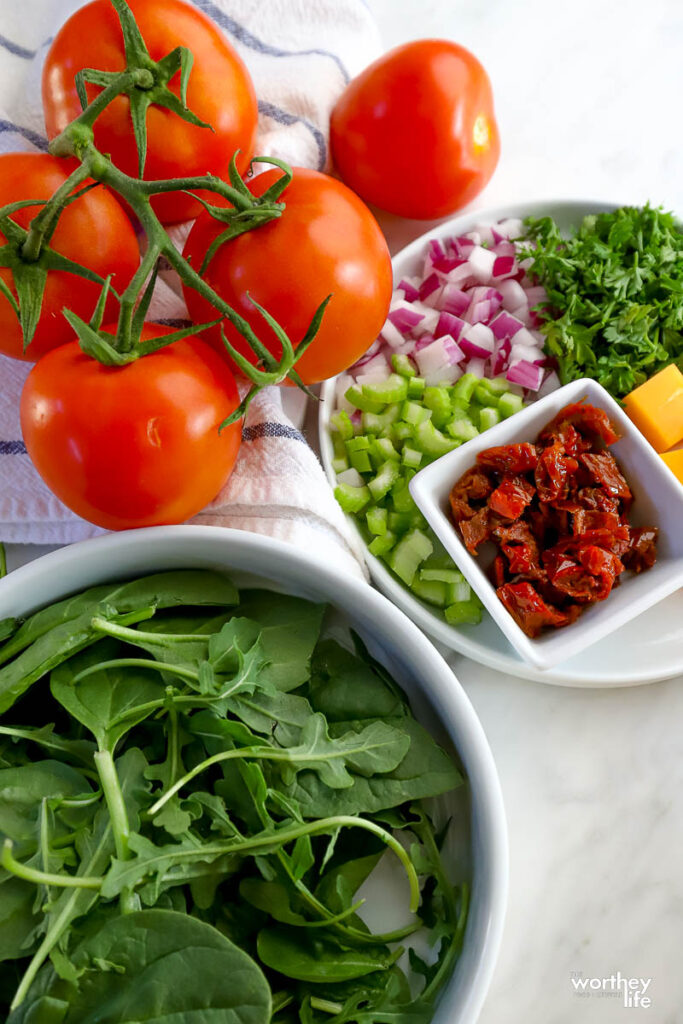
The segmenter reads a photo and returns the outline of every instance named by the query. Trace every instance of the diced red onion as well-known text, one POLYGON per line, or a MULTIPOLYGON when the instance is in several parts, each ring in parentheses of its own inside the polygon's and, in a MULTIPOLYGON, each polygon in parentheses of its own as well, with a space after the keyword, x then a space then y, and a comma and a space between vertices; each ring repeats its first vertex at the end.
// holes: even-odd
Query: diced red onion
POLYGON ((520 320, 503 310, 494 318, 490 321, 489 325, 496 338, 500 339, 513 337, 524 325, 520 320))
POLYGON ((547 302, 547 295, 545 289, 542 285, 535 285, 525 289, 526 293, 526 297, 530 307, 547 302))
POLYGON ((446 366, 455 364, 465 358, 464 354, 452 338, 440 338, 415 353, 415 360, 423 377, 434 373, 446 366))
POLYGON ((516 257, 517 249, 514 243, 508 240, 502 240, 494 245, 493 250, 497 256, 503 257, 504 256, 509 256, 516 257))
POLYGON ((491 328, 482 323, 478 323, 467 327, 459 343, 463 351, 467 351, 465 348, 465 340, 472 346, 476 346, 481 350, 478 352, 469 352, 472 356, 486 358, 494 351, 495 345, 495 339, 491 328))
POLYGON ((444 256, 433 261, 433 266, 434 270, 444 274, 448 274, 467 261, 461 257, 453 256, 444 256))
POLYGON ((519 282, 511 279, 507 279, 500 282, 497 286, 499 291, 503 297, 503 305, 506 310, 511 311, 528 304, 526 294, 519 282))
POLYGON ((516 261, 514 256, 503 256, 497 255, 492 270, 492 274, 493 278, 505 278, 513 274, 516 269, 516 261))
POLYGON ((387 320, 382 329, 380 336, 389 346, 395 349, 402 345, 405 339, 403 335, 393 323, 389 320, 387 320))
POLYGON ((415 342, 414 349, 415 352, 418 352, 425 348, 429 346, 433 343, 435 339, 433 334, 425 333, 415 342))
POLYGON ((518 218, 509 218, 496 223, 496 232, 506 239, 513 239, 521 237, 524 231, 522 220, 518 218))
POLYGON ((389 367, 386 359, 383 353, 379 353, 369 358, 365 356, 355 364, 354 370, 362 370, 362 374, 376 374, 379 372, 381 376, 386 377, 389 375, 389 367))
POLYGON ((468 257, 468 264, 472 275, 479 283, 489 282, 491 278, 492 269, 496 259, 495 254, 490 250, 478 245, 471 250, 468 257))
POLYGON ((404 277, 399 283, 399 289, 403 290, 405 298, 408 302, 412 302, 419 298, 419 290, 411 280, 404 277))
POLYGON ((442 311, 439 318, 435 332, 435 338, 439 338, 449 334, 456 342, 459 339, 463 331, 467 326, 464 320, 446 311, 442 311))
POLYGON ((432 272, 425 279, 419 287, 419 298, 423 299, 439 288, 440 288, 442 283, 439 277, 436 273, 432 272))
POLYGON ((473 374, 481 379, 485 378, 486 360, 482 358, 471 358, 467 364, 466 371, 473 374))
POLYGON ((446 256, 442 243, 437 239, 430 239, 428 243, 429 253, 433 262, 446 256))
POLYGON ((410 331, 420 323, 424 318, 423 314, 406 304, 401 303, 391 310, 388 316, 389 321, 402 333, 406 333, 410 331))
POLYGON ((521 360, 509 368, 506 374, 507 380, 520 385, 533 391, 539 391, 543 377, 543 369, 525 360, 521 360))
POLYGON ((378 356, 379 349, 381 343, 379 337, 359 359, 354 365, 354 370, 364 366, 376 358, 381 358, 386 364, 386 360, 383 354, 378 356))
POLYGON ((542 384, 538 392, 538 398, 541 398, 560 387, 561 382, 557 373, 553 369, 549 372, 546 372, 546 374, 542 384))
POLYGON ((445 312, 451 313, 457 316, 461 316, 469 306, 470 302, 469 295, 454 284, 448 283, 443 288, 440 297, 439 308, 445 312))
POLYGON ((462 366, 455 364, 451 364, 442 367, 438 370, 428 374, 425 377, 425 383, 429 386, 445 385, 455 383, 464 372, 462 366))

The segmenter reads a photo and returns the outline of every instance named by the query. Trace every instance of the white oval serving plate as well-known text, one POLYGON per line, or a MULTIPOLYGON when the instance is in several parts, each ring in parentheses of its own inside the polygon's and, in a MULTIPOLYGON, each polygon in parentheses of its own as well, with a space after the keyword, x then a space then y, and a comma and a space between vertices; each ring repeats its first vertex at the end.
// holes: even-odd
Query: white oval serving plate
MULTIPOLYGON (((450 627, 439 613, 418 599, 394 577, 383 562, 370 554, 353 518, 347 519, 363 547, 369 571, 378 588, 425 632, 445 647, 504 673, 545 683, 583 687, 613 687, 655 682, 683 673, 683 590, 678 591, 604 639, 551 669, 542 670, 522 661, 493 620, 487 615, 479 626, 450 627)), ((443 223, 414 241, 393 258, 394 282, 418 272, 428 239, 462 234, 480 223, 492 223, 505 218, 550 215, 564 231, 576 226, 584 216, 614 209, 618 204, 583 200, 554 201, 548 200, 466 213, 443 223)), ((335 381, 330 379, 322 385, 319 415, 319 436, 322 461, 328 478, 334 487, 336 478, 332 466, 333 453, 328 420, 334 410, 335 381)))

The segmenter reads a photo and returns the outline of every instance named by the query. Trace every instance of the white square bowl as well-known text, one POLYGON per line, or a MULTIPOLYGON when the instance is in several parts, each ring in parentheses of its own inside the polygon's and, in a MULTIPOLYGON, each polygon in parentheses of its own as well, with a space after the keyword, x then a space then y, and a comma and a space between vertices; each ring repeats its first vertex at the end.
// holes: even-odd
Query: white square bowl
POLYGON ((593 380, 583 379, 568 384, 479 435, 421 470, 410 482, 411 494, 427 520, 494 620, 522 658, 542 670, 568 659, 607 635, 683 586, 683 488, 662 460, 605 389, 593 380), (486 561, 468 552, 449 516, 449 491, 465 471, 475 465, 478 453, 493 446, 524 442, 535 442, 542 429, 565 406, 583 399, 606 412, 621 439, 610 448, 622 468, 634 496, 630 520, 634 526, 652 525, 658 527, 657 560, 652 568, 640 574, 623 573, 620 584, 605 601, 588 606, 575 622, 565 627, 546 631, 536 638, 529 638, 518 625, 499 599, 485 572, 486 561))

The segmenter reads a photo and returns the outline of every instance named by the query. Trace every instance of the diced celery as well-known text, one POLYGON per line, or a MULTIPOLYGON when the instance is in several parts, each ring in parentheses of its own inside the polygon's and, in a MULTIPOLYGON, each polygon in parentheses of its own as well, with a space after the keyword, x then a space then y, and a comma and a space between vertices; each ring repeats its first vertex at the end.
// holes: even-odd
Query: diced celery
POLYGON ((332 467, 336 475, 343 472, 349 468, 349 464, 348 459, 344 456, 333 458, 332 463, 332 467))
POLYGON ((414 401, 405 401, 402 406, 401 411, 401 419, 412 425, 416 425, 430 419, 432 414, 430 410, 414 401))
POLYGON ((410 587, 420 564, 433 551, 433 544, 427 535, 420 530, 414 529, 401 538, 392 552, 389 562, 391 569, 410 587))
POLYGON ((402 461, 405 466, 412 468, 417 468, 420 466, 422 459, 422 453, 414 449, 407 445, 404 445, 402 452, 402 461))
POLYGON ((510 384, 505 377, 499 376, 494 378, 486 379, 486 386, 491 393, 496 394, 500 397, 502 395, 509 392, 510 388, 510 384))
POLYGON ((388 516, 387 509, 374 506, 366 511, 366 520, 369 531, 374 535, 381 536, 385 535, 387 531, 387 518, 388 516))
POLYGON ((484 431, 489 429, 493 426, 500 422, 501 418, 500 414, 497 408, 490 407, 486 407, 481 410, 479 418, 480 426, 480 430, 484 431))
POLYGON ((472 593, 470 585, 463 579, 460 581, 451 583, 448 587, 448 604, 461 604, 472 600, 472 593))
POLYGON ((371 461, 369 451, 353 451, 349 453, 349 459, 351 466, 359 472, 362 473, 372 472, 374 467, 371 461))
POLYGON ((395 512, 389 512, 388 519, 388 526, 391 531, 397 534, 402 534, 411 528, 412 522, 412 516, 410 512, 395 512))
POLYGON ((475 388, 480 379, 471 373, 465 373, 453 386, 452 391, 452 395, 455 400, 460 400, 466 403, 471 400, 475 388))
POLYGON ((347 484, 339 484, 334 491, 335 497, 344 512, 352 514, 360 511, 367 505, 371 498, 371 492, 367 486, 357 487, 347 484))
POLYGON ((421 377, 413 377, 408 380, 407 393, 408 399, 417 399, 421 398, 425 387, 425 379, 421 377))
POLYGON ((522 409, 523 405, 523 400, 521 396, 508 392, 500 397, 498 404, 498 410, 502 418, 507 418, 522 409))
POLYGON ((464 602, 454 603, 448 606, 444 610, 444 615, 446 620, 450 625, 471 624, 477 624, 481 621, 482 615, 482 607, 477 601, 471 599, 464 602))
POLYGON ((407 354, 392 353, 391 362, 393 370, 400 375, 407 378, 415 377, 417 373, 415 366, 407 354))
POLYGON ((440 429, 452 418, 451 403, 449 391, 444 387, 439 387, 427 386, 425 389, 423 399, 425 406, 432 411, 432 415, 431 419, 435 426, 440 429))
POLYGON ((347 457, 346 443, 338 433, 333 433, 331 437, 333 448, 335 458, 339 459, 347 457))
POLYGON ((345 393, 346 400, 357 409, 366 412, 380 413, 389 400, 384 399, 380 400, 373 399, 366 395, 356 385, 352 385, 345 393))
POLYGON ((473 397, 481 406, 487 406, 498 403, 498 396, 489 391, 486 381, 481 381, 475 388, 473 397))
POLYGON ((372 442, 371 449, 373 457, 377 459, 379 463, 390 460, 399 462, 401 457, 389 438, 382 437, 376 439, 372 442))
POLYGON ((392 374, 386 379, 375 383, 362 385, 362 395, 373 401, 379 401, 385 404, 390 403, 401 402, 407 398, 407 383, 405 378, 397 374, 392 374))
POLYGON ((345 444, 346 451, 350 454, 356 451, 369 450, 370 448, 371 442, 369 437, 362 435, 347 440, 345 444))
POLYGON ((392 440, 400 447, 407 439, 412 439, 413 433, 413 429, 411 425, 405 422, 402 421, 394 423, 391 428, 391 434, 392 440))
POLYGON ((375 477, 368 482, 368 486, 374 500, 378 501, 386 495, 399 478, 399 472, 398 463, 388 460, 383 463, 375 477))
POLYGON ((351 420, 348 414, 344 409, 330 416, 330 421, 332 429, 340 435, 345 440, 354 437, 354 428, 351 420))
POLYGON ((401 403, 395 403, 390 405, 381 413, 364 412, 362 415, 362 421, 364 430, 376 434, 381 434, 388 430, 392 423, 398 419, 401 408, 401 403))
POLYGON ((393 507, 396 512, 412 512, 415 508, 415 504, 409 490, 408 480, 404 478, 398 480, 392 488, 391 493, 393 507))
POLYGON ((426 421, 419 424, 415 430, 415 446, 425 454, 432 457, 437 458, 455 449, 460 445, 461 441, 448 438, 438 430, 436 429, 431 421, 426 421))
POLYGON ((416 577, 411 584, 411 591, 419 598, 426 602, 442 608, 446 605, 447 593, 445 584, 437 581, 425 581, 416 577))
POLYGON ((396 534, 388 530, 382 535, 377 536, 372 540, 368 546, 368 550, 376 557, 385 557, 392 549, 397 540, 396 534))
POLYGON ((439 581, 445 584, 458 584, 464 582, 464 576, 458 570, 450 568, 432 568, 426 567, 420 570, 420 579, 427 581, 439 581))

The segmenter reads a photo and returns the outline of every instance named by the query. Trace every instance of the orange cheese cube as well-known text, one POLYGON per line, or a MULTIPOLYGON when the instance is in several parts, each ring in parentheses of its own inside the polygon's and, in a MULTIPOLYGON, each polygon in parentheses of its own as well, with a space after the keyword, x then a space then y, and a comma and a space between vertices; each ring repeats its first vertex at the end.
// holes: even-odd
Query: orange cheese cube
POLYGON ((675 450, 661 454, 661 457, 665 463, 671 470, 682 485, 683 483, 683 447, 675 450))
POLYGON ((671 364, 630 393, 624 400, 625 410, 630 418, 658 453, 665 452, 683 440, 683 374, 675 365, 671 364))

